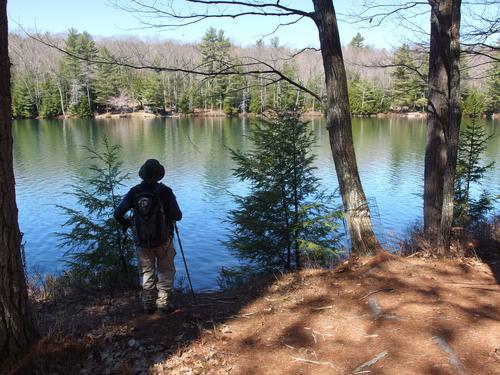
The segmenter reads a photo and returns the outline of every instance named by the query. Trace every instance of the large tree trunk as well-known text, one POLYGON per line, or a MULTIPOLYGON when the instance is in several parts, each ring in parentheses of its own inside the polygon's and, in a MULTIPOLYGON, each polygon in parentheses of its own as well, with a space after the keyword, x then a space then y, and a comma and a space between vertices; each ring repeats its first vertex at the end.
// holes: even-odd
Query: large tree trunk
POLYGON ((430 0, 431 10, 431 28, 428 85, 428 102, 427 135, 424 178, 424 230, 431 243, 436 244, 441 220, 443 200, 443 187, 447 156, 445 134, 448 124, 448 82, 447 63, 449 59, 449 51, 450 39, 448 34, 451 24, 451 13, 450 0, 430 0))
POLYGON ((21 237, 17 221, 18 217, 15 196, 12 150, 11 117, 10 72, 10 64, 8 52, 7 0, 0 0, 0 372, 2 365, 28 350, 34 338, 34 329, 28 309, 28 302, 27 291, 20 249, 21 245, 21 237))
POLYGON ((460 12, 461 0, 453 0, 451 6, 451 15, 449 76, 449 112, 448 131, 446 132, 447 156, 447 163, 444 177, 443 196, 443 205, 438 241, 439 253, 442 255, 449 255, 450 248, 450 240, 451 228, 453 220, 454 194, 454 187, 459 139, 459 135, 461 116, 460 101, 460 12))
POLYGON ((424 226, 425 232, 432 245, 439 246, 441 253, 448 251, 451 226, 453 217, 453 193, 458 144, 460 120, 460 111, 459 107, 460 95, 459 91, 460 85, 459 58, 460 51, 459 40, 460 16, 461 0, 428 0, 431 7, 431 28, 428 85, 429 91, 427 129, 427 140, 425 160, 424 191, 424 226))
POLYGON ((318 29, 326 81, 327 97, 327 105, 326 112, 330 143, 346 217, 353 253, 362 256, 375 254, 381 247, 373 231, 370 213, 366 198, 362 188, 357 166, 353 142, 350 111, 348 97, 347 81, 335 12, 332 0, 313 0, 315 10, 314 19, 318 29))

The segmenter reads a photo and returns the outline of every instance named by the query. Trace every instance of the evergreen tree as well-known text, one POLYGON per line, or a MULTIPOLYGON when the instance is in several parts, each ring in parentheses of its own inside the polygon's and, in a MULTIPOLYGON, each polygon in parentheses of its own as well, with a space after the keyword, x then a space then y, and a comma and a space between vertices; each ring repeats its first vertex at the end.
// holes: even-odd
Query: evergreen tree
MULTIPOLYGON (((491 68, 488 70, 487 93, 485 100, 485 110, 489 113, 496 113, 500 112, 500 62, 497 58, 492 64, 491 68)), ((496 42, 497 52, 497 57, 500 56, 498 49, 500 49, 500 39, 496 42)))
POLYGON ((349 44, 350 47, 356 48, 360 49, 365 47, 364 40, 365 42, 365 38, 358 32, 352 39, 349 44))
POLYGON ((352 114, 359 115, 367 115, 375 113, 385 112, 388 110, 389 102, 385 98, 383 91, 368 81, 363 79, 356 79, 348 82, 349 92, 349 101, 352 114))
MULTIPOLYGON (((319 75, 315 75, 308 81, 306 87, 312 91, 312 92, 319 93, 321 97, 322 96, 324 85, 323 77, 319 75)), ((309 101, 308 99, 308 104, 310 101, 310 103, 307 107, 308 110, 316 111, 320 111, 322 108, 322 103, 318 101, 315 97, 308 95, 309 101)))
POLYGON ((227 244, 239 257, 262 269, 300 267, 305 264, 327 264, 334 257, 339 246, 338 221, 341 216, 341 211, 335 210, 325 202, 331 202, 331 197, 327 197, 319 191, 319 180, 314 175, 314 156, 309 152, 314 142, 313 135, 306 123, 299 120, 300 113, 282 111, 274 115, 271 119, 258 125, 252 132, 251 139, 254 145, 254 150, 244 153, 232 150, 232 156, 237 165, 234 172, 237 177, 250 183, 250 195, 236 197, 237 208, 230 212, 229 222, 233 225, 234 231, 227 244))
MULTIPOLYGON (((303 100, 304 96, 302 92, 290 83, 286 81, 279 81, 275 86, 278 90, 277 94, 278 100, 277 106, 280 110, 299 111, 303 108, 303 100)), ((297 72, 297 68, 292 64, 286 63, 281 70, 283 74, 294 81, 298 81, 297 72)))
POLYGON ((145 75, 144 72, 138 72, 132 69, 126 70, 127 80, 127 86, 125 91, 135 100, 139 101, 141 106, 143 106, 143 99, 141 94, 144 88, 144 79, 145 75))
POLYGON ((475 89, 471 89, 468 95, 462 104, 462 114, 468 116, 475 117, 479 115, 484 112, 484 106, 486 99, 485 95, 475 89))
POLYGON ((269 43, 272 48, 276 49, 280 48, 280 41, 278 36, 274 36, 270 38, 269 43))
MULTIPOLYGON (((110 98, 118 96, 121 89, 125 90, 125 84, 120 67, 114 64, 107 64, 103 63, 97 65, 94 80, 94 88, 95 98, 94 100, 99 109, 104 109, 109 112, 109 102, 110 98)), ((100 52, 101 58, 105 61, 112 61, 112 56, 105 46, 100 52)))
POLYGON ((214 74, 211 78, 207 79, 207 94, 209 98, 209 102, 212 109, 216 106, 222 109, 227 88, 229 84, 229 75, 216 74, 228 68, 228 64, 230 59, 229 52, 231 45, 223 30, 218 30, 214 28, 209 28, 205 34, 199 47, 202 57, 202 65, 207 73, 214 74))
POLYGON ((225 114, 232 116, 247 110, 247 108, 242 108, 244 95, 246 95, 246 82, 245 77, 241 74, 237 74, 235 75, 231 75, 228 80, 228 83, 224 97, 224 104, 223 109, 225 114))
MULTIPOLYGON (((67 109, 68 114, 73 115, 77 114, 77 109, 80 99, 81 90, 79 77, 81 76, 81 71, 79 61, 75 58, 69 55, 64 55, 60 62, 60 73, 64 81, 64 89, 66 96, 65 104, 67 102, 67 109)), ((78 54, 78 31, 72 27, 68 32, 68 34, 65 40, 65 48, 70 54, 74 55, 78 54)))
POLYGON ((248 109, 249 112, 259 114, 263 112, 265 104, 263 93, 265 92, 266 88, 261 82, 263 77, 248 77, 249 90, 248 109))
POLYGON ((82 32, 78 38, 78 54, 84 59, 80 62, 82 74, 81 80, 85 93, 85 95, 86 103, 81 103, 79 110, 80 117, 88 117, 92 115, 93 109, 93 91, 94 65, 90 62, 95 59, 98 54, 98 50, 92 37, 86 32, 82 32))
POLYGON ((59 92, 57 87, 55 83, 52 78, 47 74, 42 85, 42 95, 40 109, 40 116, 47 118, 55 117, 61 114, 61 110, 59 92))
POLYGON ((477 106, 471 115, 472 119, 460 137, 454 193, 454 219, 455 225, 464 226, 474 225, 484 219, 486 214, 493 208, 493 199, 488 192, 483 191, 479 198, 475 199, 471 195, 471 188, 473 184, 480 184, 488 171, 493 168, 494 162, 487 164, 483 163, 482 158, 487 146, 488 140, 492 137, 487 135, 485 131, 477 121, 481 109, 477 106))
POLYGON ((469 82, 470 78, 470 76, 467 59, 465 58, 461 58, 459 62, 460 70, 460 90, 461 102, 464 103, 472 92, 472 90, 471 86, 469 82))
POLYGON ((180 113, 187 114, 192 112, 192 109, 190 105, 189 97, 189 93, 187 92, 183 92, 180 97, 178 109, 180 113))
POLYGON ((14 74, 11 85, 12 105, 12 116, 15 118, 31 118, 36 117, 37 114, 34 100, 31 96, 25 81, 19 74, 14 74))
POLYGON ((65 89, 67 98, 66 102, 68 107, 67 110, 71 116, 88 117, 92 115, 92 89, 93 69, 91 63, 82 59, 90 60, 96 57, 97 51, 95 44, 91 36, 85 32, 81 34, 75 29, 71 28, 68 32, 65 42, 65 48, 69 54, 64 56, 61 60, 60 67, 60 72, 65 82, 65 89), (81 58, 73 57, 75 55, 81 58))
POLYGON ((68 275, 72 276, 71 280, 84 289, 89 287, 101 289, 120 289, 135 284, 136 280, 135 261, 135 250, 131 241, 125 241, 121 226, 113 219, 113 213, 121 198, 116 192, 128 175, 122 171, 122 164, 119 153, 120 145, 112 145, 104 138, 102 152, 87 148, 92 164, 89 168, 89 176, 80 179, 79 183, 73 187, 73 194, 76 198, 80 209, 61 207, 69 218, 63 226, 71 228, 69 232, 59 233, 60 239, 60 246, 69 249, 65 254, 68 258, 69 268, 68 275))
MULTIPOLYGON (((413 110, 423 108, 427 102, 426 87, 426 81, 416 73, 417 66, 414 61, 414 58, 408 45, 405 44, 398 49, 394 55, 394 59, 393 63, 397 66, 393 74, 393 84, 392 101, 393 105, 398 107, 413 110)), ((426 69, 420 68, 423 72, 426 69)))
POLYGON ((161 78, 158 73, 149 73, 145 78, 142 83, 141 96, 142 102, 145 108, 154 113, 163 112, 165 107, 164 105, 163 86, 161 78))

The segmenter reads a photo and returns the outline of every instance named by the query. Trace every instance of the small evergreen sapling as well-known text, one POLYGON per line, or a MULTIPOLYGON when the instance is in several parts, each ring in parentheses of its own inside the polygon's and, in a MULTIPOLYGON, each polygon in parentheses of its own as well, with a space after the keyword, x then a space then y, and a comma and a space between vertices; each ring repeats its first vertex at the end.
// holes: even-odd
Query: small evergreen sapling
POLYGON ((463 132, 460 139, 457 164, 457 169, 455 181, 454 202, 454 219, 455 225, 467 227, 478 223, 485 220, 487 213, 492 210, 494 198, 487 192, 483 191, 478 199, 474 199, 471 194, 471 188, 473 184, 481 184, 481 181, 489 170, 493 168, 494 162, 487 164, 483 164, 482 157, 487 147, 488 140, 492 137, 487 135, 485 131, 477 121, 480 111, 476 105, 471 113, 471 121, 463 132))
POLYGON ((240 180, 250 182, 250 193, 246 196, 235 196, 237 207, 230 212, 229 221, 235 230, 226 243, 239 257, 260 270, 280 268, 291 269, 299 269, 304 265, 328 265, 336 255, 340 247, 339 220, 342 215, 341 211, 332 207, 332 196, 328 196, 320 191, 319 180, 314 174, 313 162, 316 157, 310 152, 314 142, 313 134, 305 122, 300 121, 298 112, 290 111, 282 111, 272 115, 269 121, 264 121, 253 129, 251 137, 255 149, 245 153, 232 150, 232 156, 237 165, 233 172, 240 180))
POLYGON ((87 148, 92 163, 89 167, 89 175, 80 179, 79 183, 73 186, 72 195, 76 197, 80 208, 76 209, 61 206, 68 218, 63 226, 71 228, 69 232, 59 233, 60 239, 60 246, 68 249, 65 255, 68 259, 69 269, 68 273, 79 287, 114 290, 133 285, 136 281, 135 250, 131 241, 125 241, 121 226, 113 219, 113 213, 122 198, 115 192, 129 175, 122 171, 122 163, 120 159, 120 145, 110 145, 108 140, 104 138, 102 152, 87 148))

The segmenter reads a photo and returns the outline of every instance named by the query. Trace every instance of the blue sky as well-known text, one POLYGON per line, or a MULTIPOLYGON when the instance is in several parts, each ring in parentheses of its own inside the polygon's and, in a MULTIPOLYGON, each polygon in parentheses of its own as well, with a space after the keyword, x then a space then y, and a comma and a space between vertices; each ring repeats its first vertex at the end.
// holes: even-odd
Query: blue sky
MULTIPOLYGON (((278 21, 276 17, 248 17, 240 18, 235 21, 229 20, 208 20, 189 27, 172 30, 150 30, 139 29, 141 25, 132 14, 116 9, 106 0, 9 0, 8 4, 9 26, 10 30, 14 31, 19 28, 18 24, 29 31, 50 32, 58 33, 67 31, 70 27, 74 27, 81 31, 86 31, 95 36, 109 36, 132 35, 149 38, 171 39, 189 42, 198 42, 208 27, 222 28, 234 43, 241 45, 251 44, 264 35, 271 32, 276 26, 278 21)), ((358 31, 365 37, 367 43, 374 46, 389 48, 399 45, 406 36, 401 34, 395 26, 387 25, 370 29, 365 29, 340 21, 339 25, 342 43, 346 45, 358 31)), ((281 43, 293 48, 299 48, 318 45, 317 30, 311 20, 303 20, 297 24, 281 29, 277 33, 281 43)), ((352 5, 363 1, 353 1, 343 0, 334 2, 339 19, 346 18, 341 15, 353 10, 352 5)), ((310 0, 291 0, 282 2, 301 8, 312 6, 310 0)), ((180 0, 174 0, 180 4, 180 0)))

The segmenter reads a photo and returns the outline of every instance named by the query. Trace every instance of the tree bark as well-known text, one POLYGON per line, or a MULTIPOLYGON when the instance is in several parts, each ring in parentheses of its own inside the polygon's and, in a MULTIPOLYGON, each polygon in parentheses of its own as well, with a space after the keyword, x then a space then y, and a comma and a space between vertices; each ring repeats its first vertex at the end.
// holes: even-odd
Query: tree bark
POLYGON ((461 0, 453 0, 451 6, 450 49, 449 73, 448 77, 449 95, 449 110, 448 131, 446 132, 447 160, 446 170, 444 175, 443 198, 443 206, 439 232, 438 237, 438 246, 439 254, 443 256, 449 255, 450 251, 450 242, 451 230, 453 219, 454 197, 454 186, 456 170, 461 116, 460 103, 460 12, 461 0))
POLYGON ((353 254, 364 256, 374 254, 381 248, 380 244, 373 231, 369 207, 361 183, 358 171, 353 142, 350 111, 348 97, 347 81, 335 12, 332 0, 313 0, 315 12, 314 20, 318 29, 324 68, 327 93, 327 105, 326 109, 327 123, 331 148, 350 237, 353 254))
POLYGON ((0 0, 0 306, 0 372, 3 365, 27 351, 33 342, 35 335, 34 327, 29 312, 27 291, 21 255, 21 236, 18 224, 18 213, 15 198, 15 187, 12 152, 11 105, 10 80, 10 62, 8 53, 7 0, 0 0))
POLYGON ((448 33, 451 25, 451 0, 430 0, 431 10, 431 28, 428 85, 428 102, 427 135, 425 158, 424 185, 424 230, 431 243, 436 244, 441 220, 443 201, 443 187, 447 156, 445 134, 448 124, 448 95, 448 77, 447 64, 449 57, 450 38, 448 33))
POLYGON ((424 230, 431 244, 438 247, 438 253, 442 255, 448 254, 451 228, 453 216, 454 181, 455 177, 461 114, 459 105, 460 101, 460 73, 459 69, 460 41, 459 37, 460 27, 460 0, 428 0, 431 7, 431 27, 428 86, 429 90, 427 130, 427 140, 425 160, 424 187, 424 230))

